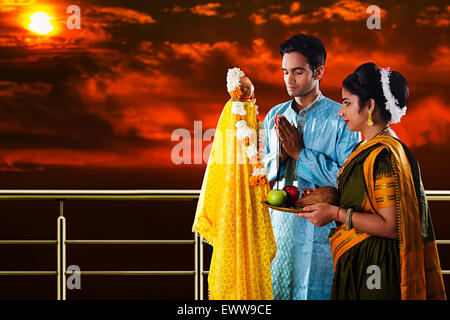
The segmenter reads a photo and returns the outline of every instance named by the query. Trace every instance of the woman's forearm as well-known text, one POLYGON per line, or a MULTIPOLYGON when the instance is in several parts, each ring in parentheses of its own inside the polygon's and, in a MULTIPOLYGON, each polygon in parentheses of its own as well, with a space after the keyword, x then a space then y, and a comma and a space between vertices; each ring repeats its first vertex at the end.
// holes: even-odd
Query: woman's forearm
MULTIPOLYGON (((374 214, 357 212, 353 212, 352 217, 352 226, 356 229, 360 231, 371 235, 383 237, 387 238, 398 239, 398 235, 396 221, 395 219, 386 219, 381 215, 376 213, 374 214)), ((341 208, 337 216, 339 221, 345 224, 346 218, 346 209, 341 208)))

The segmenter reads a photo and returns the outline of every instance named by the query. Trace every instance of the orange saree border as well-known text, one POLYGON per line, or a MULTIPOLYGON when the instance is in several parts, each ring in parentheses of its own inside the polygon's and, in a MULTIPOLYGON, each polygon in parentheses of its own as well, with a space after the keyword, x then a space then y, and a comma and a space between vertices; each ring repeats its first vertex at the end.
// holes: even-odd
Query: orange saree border
POLYGON ((354 228, 347 230, 345 229, 345 225, 341 225, 329 239, 330 244, 331 248, 331 252, 334 263, 334 269, 336 269, 336 264, 342 254, 348 250, 355 245, 371 236, 359 231, 354 228))

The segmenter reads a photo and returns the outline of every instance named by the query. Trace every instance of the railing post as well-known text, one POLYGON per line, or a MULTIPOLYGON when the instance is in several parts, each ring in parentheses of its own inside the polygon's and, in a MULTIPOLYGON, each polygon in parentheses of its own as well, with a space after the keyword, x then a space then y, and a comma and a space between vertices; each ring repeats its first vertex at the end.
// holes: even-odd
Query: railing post
POLYGON ((198 239, 199 237, 197 232, 195 230, 194 234, 194 238, 195 242, 194 247, 194 270, 195 274, 194 278, 195 282, 194 286, 194 299, 197 300, 199 299, 198 290, 199 292, 199 280, 200 282, 198 263, 199 265, 198 258, 198 239))
POLYGON ((64 200, 59 200, 60 214, 57 220, 57 300, 66 300, 66 247, 66 223, 64 215, 63 208, 64 200))
POLYGON ((199 236, 200 240, 200 263, 199 261, 200 266, 199 270, 200 286, 200 300, 204 300, 204 287, 203 268, 203 238, 200 234, 199 236))

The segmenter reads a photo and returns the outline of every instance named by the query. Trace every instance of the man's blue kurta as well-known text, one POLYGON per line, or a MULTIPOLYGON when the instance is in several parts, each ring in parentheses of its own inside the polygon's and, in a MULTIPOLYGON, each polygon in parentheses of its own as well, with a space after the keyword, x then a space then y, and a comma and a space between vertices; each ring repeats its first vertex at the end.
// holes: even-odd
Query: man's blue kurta
MULTIPOLYGON (((296 161, 289 157, 280 167, 280 176, 278 184, 274 186, 280 189, 288 185, 298 186, 301 195, 304 188, 313 188, 323 186, 336 186, 338 172, 343 163, 361 138, 359 133, 349 131, 343 119, 337 115, 341 105, 319 94, 314 102, 297 114, 293 108, 294 100, 280 104, 272 108, 265 118, 263 123, 266 136, 266 155, 264 161, 269 181, 276 180, 278 159, 277 150, 278 138, 274 129, 275 123, 274 119, 276 115, 284 115, 289 122, 294 123, 303 134, 304 147, 301 151, 296 161)), ((298 300, 313 299, 330 299, 333 276, 333 263, 328 238, 329 230, 335 226, 335 221, 323 227, 317 227, 305 219, 297 217, 293 214, 274 210, 270 211, 275 238, 277 245, 277 254, 271 265, 274 299, 294 299, 298 300)))

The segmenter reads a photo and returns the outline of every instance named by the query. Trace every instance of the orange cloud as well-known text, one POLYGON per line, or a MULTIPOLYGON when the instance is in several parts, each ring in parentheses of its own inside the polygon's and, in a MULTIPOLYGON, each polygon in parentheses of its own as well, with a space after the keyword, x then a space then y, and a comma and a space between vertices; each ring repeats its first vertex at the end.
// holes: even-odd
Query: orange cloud
POLYGON ((300 2, 293 2, 290 7, 290 13, 292 14, 300 10, 301 9, 301 5, 300 2))
POLYGON ((234 48, 238 46, 237 42, 233 42, 221 41, 222 42, 208 43, 202 43, 198 42, 188 43, 172 43, 166 42, 165 45, 171 49, 174 53, 176 58, 180 59, 185 58, 192 60, 195 64, 204 63, 210 56, 214 52, 220 52, 225 53, 234 48))
POLYGON ((188 121, 184 112, 175 104, 161 101, 156 108, 150 104, 140 102, 140 105, 127 106, 123 111, 122 117, 119 122, 115 124, 127 128, 133 127, 137 129, 139 136, 152 140, 169 141, 170 135, 169 128, 184 127, 192 125, 188 121))
POLYGON ((0 47, 13 47, 17 46, 17 39, 7 36, 0 36, 0 47))
POLYGON ((130 9, 118 7, 100 7, 95 6, 86 8, 87 15, 92 14, 100 14, 103 21, 114 22, 119 21, 117 22, 129 23, 133 24, 134 23, 143 24, 152 23, 156 22, 151 16, 145 13, 138 11, 130 9))
POLYGON ((440 79, 444 80, 448 80, 448 74, 450 71, 450 47, 446 45, 440 45, 433 51, 431 55, 433 59, 433 62, 429 65, 428 70, 431 71, 435 72, 435 75, 444 73, 442 78, 440 79))
POLYGON ((171 12, 178 13, 187 11, 187 8, 185 8, 178 6, 176 6, 172 8, 171 11, 171 12))
POLYGON ((23 102, 29 99, 37 104, 36 100, 40 100, 49 95, 54 86, 51 84, 41 82, 27 83, 21 83, 6 81, 0 81, 0 97, 1 101, 0 114, 0 131, 4 133, 13 134, 51 134, 52 130, 44 126, 37 126, 32 123, 36 120, 25 115, 32 112, 23 102), (19 120, 14 116, 19 113, 23 116, 19 120), (18 106, 13 104, 18 98, 20 102, 18 106), (14 110, 7 110, 11 108, 14 110))
POLYGON ((415 108, 407 111, 406 115, 402 119, 400 124, 396 124, 392 126, 402 141, 409 147, 419 147, 431 144, 438 146, 443 146, 447 145, 450 138, 450 113, 448 108, 444 102, 439 97, 433 96, 429 96, 420 101, 415 104, 415 108))
POLYGON ((124 66, 118 66, 115 71, 121 76, 108 77, 101 74, 76 84, 78 89, 82 93, 90 112, 109 122, 117 135, 125 135, 131 130, 136 130, 136 135, 151 140, 170 140, 169 128, 186 127, 189 123, 184 112, 177 103, 172 101, 178 96, 179 100, 193 94, 187 92, 184 96, 183 83, 180 79, 162 73, 155 70, 152 74, 144 72, 140 73, 127 70, 124 66), (112 110, 108 102, 113 99, 117 107, 112 110))
POLYGON ((390 52, 388 55, 382 46, 377 50, 369 51, 355 48, 340 42, 339 39, 335 39, 327 44, 327 58, 324 78, 321 86, 326 87, 334 87, 337 85, 339 89, 345 77, 351 73, 360 65, 367 62, 372 62, 376 64, 380 67, 388 67, 401 73, 406 79, 410 88, 419 88, 425 86, 434 85, 441 87, 447 84, 448 86, 450 80, 448 76, 450 69, 450 48, 444 45, 439 46, 430 54, 430 58, 427 64, 414 64, 409 61, 408 52, 390 52))
POLYGON ((363 20, 367 19, 368 15, 366 11, 369 5, 361 3, 360 1, 352 0, 341 0, 329 7, 322 7, 317 11, 312 14, 317 18, 323 20, 331 20, 335 17, 338 17, 346 21, 356 21, 363 20))
POLYGON ((171 9, 166 9, 163 11, 167 12, 169 11, 173 13, 180 13, 184 12, 189 11, 194 14, 200 16, 218 17, 225 18, 231 18, 233 17, 237 14, 233 12, 229 12, 224 14, 220 14, 218 10, 221 6, 221 4, 219 3, 205 3, 207 4, 203 4, 197 5, 188 9, 184 7, 176 6, 171 9))
POLYGON ((4 151, 0 151, 0 171, 11 171, 15 172, 34 171, 42 171, 47 166, 65 166, 88 167, 118 168, 135 167, 170 167, 175 166, 171 160, 171 153, 172 147, 169 140, 167 147, 155 147, 144 150, 136 150, 132 149, 119 152, 91 151, 86 152, 67 149, 50 149, 46 150, 40 149, 12 150, 4 151), (29 167, 24 169, 24 164, 29 167))
POLYGON ((391 51, 388 55, 384 47, 371 50, 365 50, 343 43, 339 38, 335 38, 326 43, 327 55, 327 59, 325 68, 324 85, 333 84, 341 84, 344 78, 355 70, 360 64, 368 62, 373 62, 381 67, 388 67, 401 73, 405 76, 409 84, 443 84, 449 82, 448 73, 450 70, 450 48, 445 45, 441 45, 431 52, 428 64, 412 64, 409 60, 408 52, 395 52, 391 51))
POLYGON ((224 41, 211 44, 209 43, 189 43, 179 44, 166 42, 166 45, 173 50, 177 58, 186 58, 190 59, 198 66, 207 62, 210 57, 214 54, 219 54, 227 57, 231 62, 235 66, 241 67, 249 75, 251 79, 256 79, 262 82, 272 84, 278 84, 282 83, 281 68, 281 59, 266 43, 265 39, 254 39, 251 43, 251 47, 242 47, 236 42, 228 42, 224 41))
POLYGON ((221 5, 220 3, 206 3, 208 4, 197 5, 194 7, 190 8, 191 12, 198 15, 209 16, 218 16, 219 14, 217 10, 221 5))
MULTIPOLYGON (((292 15, 300 10, 300 4, 296 5, 292 4, 290 10, 289 14, 274 13, 270 15, 270 19, 277 20, 285 25, 300 24, 302 23, 311 24, 319 23, 325 21, 334 21, 338 18, 347 21, 357 21, 366 20, 369 16, 366 11, 369 5, 356 0, 341 0, 328 7, 321 7, 317 10, 309 14, 304 14, 292 15)), ((386 15, 387 11, 380 8, 381 14, 382 17, 386 15)))
POLYGON ((299 24, 303 22, 307 19, 307 16, 306 15, 302 15, 292 16, 288 14, 279 14, 275 13, 270 16, 270 19, 277 20, 278 20, 285 25, 290 26, 288 25, 295 24, 299 24))
POLYGON ((420 25, 424 25, 436 27, 448 27, 450 24, 450 5, 448 5, 444 8, 440 8, 432 6, 427 7, 424 12, 420 13, 418 18, 416 19, 416 23, 420 25))
POLYGON ((27 83, 20 83, 9 81, 0 81, 0 97, 4 97, 7 96, 11 97, 17 95, 29 94, 34 95, 38 94, 39 95, 47 95, 54 86, 51 84, 41 82, 27 83))
POLYGON ((253 13, 249 16, 249 20, 255 24, 256 25, 260 25, 266 23, 267 21, 262 14, 253 13))
POLYGON ((26 6, 34 5, 36 2, 36 0, 0 0, 0 13, 10 13, 18 10, 26 6))
POLYGON ((9 13, 14 11, 18 8, 9 6, 7 7, 0 7, 0 13, 9 13))

